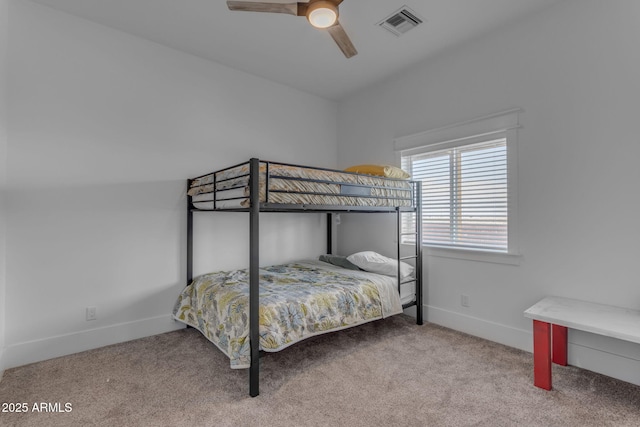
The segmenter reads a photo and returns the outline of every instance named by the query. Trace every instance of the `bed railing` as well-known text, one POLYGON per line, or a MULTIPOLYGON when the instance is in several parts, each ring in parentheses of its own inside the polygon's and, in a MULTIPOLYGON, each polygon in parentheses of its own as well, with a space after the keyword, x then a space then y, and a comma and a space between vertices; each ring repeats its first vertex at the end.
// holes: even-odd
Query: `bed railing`
MULTIPOLYGON (((409 181, 400 179, 367 175, 325 168, 302 166, 279 162, 259 161, 258 172, 260 179, 257 188, 260 194, 261 211, 287 210, 294 211, 307 210, 318 211, 353 210, 375 212, 394 210, 398 206, 412 208, 415 200, 415 185, 409 181)), ((201 210, 227 210, 248 211, 250 194, 256 191, 249 186, 250 174, 250 162, 245 162, 194 178, 189 183, 189 193, 192 197, 192 209, 201 210)))

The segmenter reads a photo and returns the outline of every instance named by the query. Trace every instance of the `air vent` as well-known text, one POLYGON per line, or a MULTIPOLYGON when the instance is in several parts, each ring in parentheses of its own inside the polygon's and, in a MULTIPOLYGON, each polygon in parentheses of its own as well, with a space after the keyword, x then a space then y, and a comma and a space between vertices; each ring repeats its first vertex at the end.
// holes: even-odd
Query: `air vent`
POLYGON ((378 23, 379 26, 386 29, 395 35, 400 36, 424 22, 417 14, 406 6, 403 7, 378 23))

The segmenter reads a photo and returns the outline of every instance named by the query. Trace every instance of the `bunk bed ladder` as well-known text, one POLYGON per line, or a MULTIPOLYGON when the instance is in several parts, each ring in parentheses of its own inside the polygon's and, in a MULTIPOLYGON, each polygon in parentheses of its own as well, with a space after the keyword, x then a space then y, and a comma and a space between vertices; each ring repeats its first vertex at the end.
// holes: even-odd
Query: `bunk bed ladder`
POLYGON ((397 216, 397 249, 398 269, 397 274, 398 292, 401 293, 401 285, 408 283, 415 282, 415 288, 416 322, 419 326, 423 324, 423 298, 422 279, 423 275, 422 264, 422 232, 421 209, 421 182, 414 182, 414 194, 415 210, 404 210, 400 207, 396 208, 397 216), (410 278, 403 281, 401 276, 400 263, 403 260, 414 260, 415 264, 415 277, 410 278), (401 256, 402 236, 414 236, 414 245, 415 249, 413 255, 401 256), (415 229, 410 232, 402 232, 402 215, 410 215, 415 214, 415 222, 414 220, 415 229))

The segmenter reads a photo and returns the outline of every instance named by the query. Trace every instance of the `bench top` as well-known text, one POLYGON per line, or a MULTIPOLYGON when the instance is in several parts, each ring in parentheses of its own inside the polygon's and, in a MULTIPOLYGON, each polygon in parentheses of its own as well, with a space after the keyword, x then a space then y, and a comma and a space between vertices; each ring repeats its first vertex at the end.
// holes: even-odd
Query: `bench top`
POLYGON ((635 310, 559 297, 546 297, 525 311, 524 316, 528 318, 584 331, 633 342, 640 343, 640 310, 635 310))

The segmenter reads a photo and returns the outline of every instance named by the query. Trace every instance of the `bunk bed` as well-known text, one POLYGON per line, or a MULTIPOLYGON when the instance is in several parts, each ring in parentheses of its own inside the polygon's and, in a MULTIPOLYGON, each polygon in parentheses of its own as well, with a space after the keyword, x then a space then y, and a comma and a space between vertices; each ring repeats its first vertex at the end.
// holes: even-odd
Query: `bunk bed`
MULTIPOLYGON (((303 283, 326 279, 320 277, 329 276, 333 282, 325 286, 334 286, 335 282, 347 282, 366 287, 373 282, 381 290, 388 288, 389 273, 383 275, 339 267, 345 260, 333 264, 301 262, 260 268, 259 263, 259 234, 260 212, 306 212, 327 214, 327 255, 332 253, 333 215, 342 212, 377 213, 396 214, 397 238, 397 255, 394 266, 396 270, 392 285, 399 296, 407 285, 411 283, 413 295, 399 303, 401 307, 384 307, 372 318, 380 318, 400 312, 405 308, 416 306, 416 324, 422 324, 422 286, 421 221, 414 220, 408 221, 416 227, 412 232, 415 243, 415 250, 410 256, 401 256, 401 227, 403 214, 415 214, 418 219, 421 212, 420 197, 421 187, 419 182, 385 176, 380 176, 261 160, 253 158, 246 162, 188 180, 187 205, 187 286, 179 298, 174 309, 174 318, 195 327, 232 359, 231 352, 236 356, 236 367, 249 368, 249 392, 252 397, 259 395, 259 363, 261 348, 260 316, 264 314, 260 294, 268 283, 279 283, 281 273, 300 278, 303 283), (193 278, 193 217, 195 212, 221 212, 244 212, 249 214, 249 269, 232 272, 218 272, 193 278), (200 319, 185 321, 185 315, 178 313, 185 305, 187 290, 199 280, 209 283, 214 280, 228 280, 232 275, 234 283, 248 284, 248 296, 225 296, 226 304, 234 297, 234 310, 243 310, 238 316, 244 320, 248 329, 247 339, 240 342, 247 356, 242 359, 237 348, 226 351, 223 347, 204 332, 200 319), (403 270, 409 265, 402 260, 413 260, 412 275, 403 270)), ((369 320, 354 313, 354 319, 349 327, 369 320)), ((328 332, 342 328, 333 328, 319 333, 328 332)), ((278 350, 290 345, 286 342, 278 350)))

